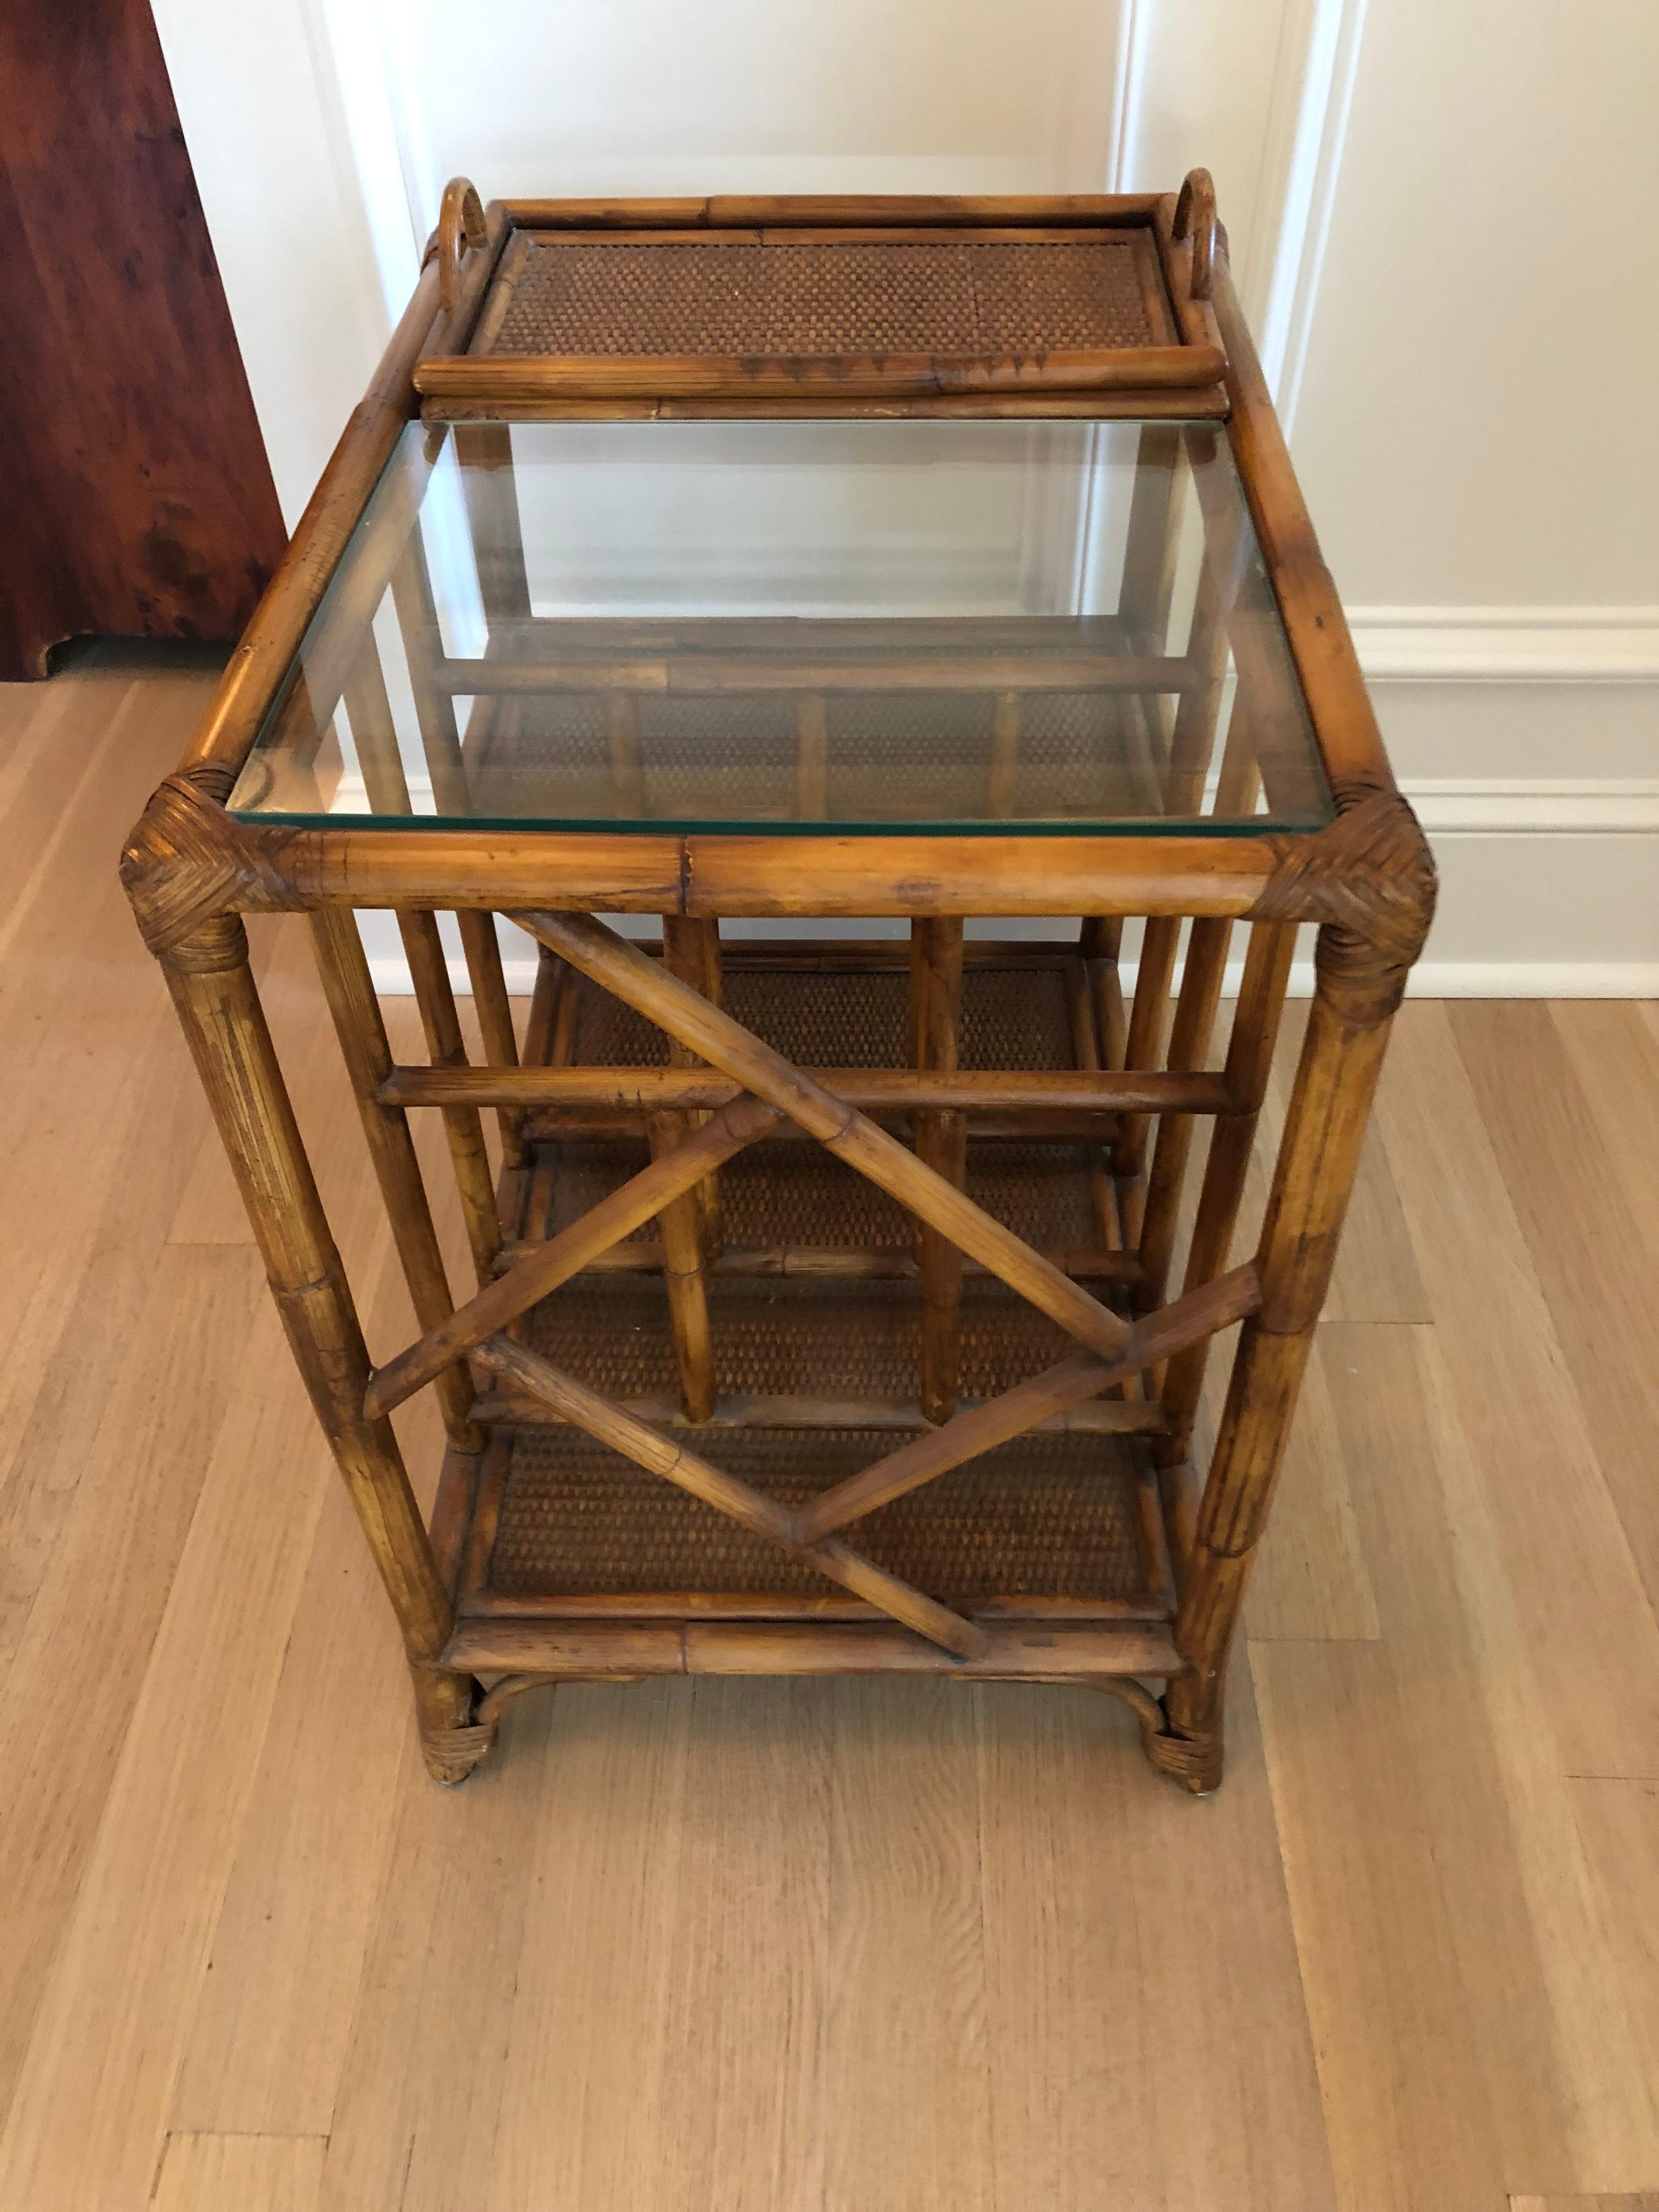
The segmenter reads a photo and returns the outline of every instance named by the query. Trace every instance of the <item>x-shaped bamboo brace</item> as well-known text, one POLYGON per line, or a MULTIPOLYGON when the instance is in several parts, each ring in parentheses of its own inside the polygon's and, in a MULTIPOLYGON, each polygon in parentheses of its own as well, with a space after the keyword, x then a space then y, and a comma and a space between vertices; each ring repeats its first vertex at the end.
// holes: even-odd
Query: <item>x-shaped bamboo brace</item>
POLYGON ((921 1217, 1097 1353, 1109 1359, 1124 1350, 1131 1327, 894 1139, 613 931, 590 917, 529 911, 508 918, 686 1047, 784 1114, 840 1158, 921 1217))
POLYGON ((715 1115, 691 1139, 659 1159, 376 1372, 365 1395, 364 1411, 371 1418, 381 1417, 651 1217, 786 1115, 839 1157, 924 1218, 1097 1354, 1111 1359, 1127 1344, 1131 1327, 900 1144, 666 970, 592 918, 528 912, 511 918, 697 1054, 745 1085, 745 1094, 715 1115))
POLYGON ((379 1418, 469 1351, 600 1439, 803 1557, 827 1576, 962 1657, 984 1649, 982 1632, 960 1616, 830 1538, 828 1532, 920 1485, 1254 1310, 1258 1296, 1254 1268, 1243 1267, 1131 1328, 895 1140, 673 976, 593 919, 536 913, 513 917, 576 967, 752 1091, 731 1103, 690 1139, 658 1160, 374 1375, 365 1397, 365 1413, 379 1418), (775 1122, 780 1112, 919 1214, 1092 1349, 972 1411, 836 1486, 799 1515, 702 1459, 496 1332, 775 1122))
POLYGON ((605 1398, 511 1338, 493 1335, 477 1350, 481 1363, 543 1401, 563 1418, 636 1463, 682 1487, 961 1658, 977 1657, 986 1648, 986 1637, 974 1624, 837 1540, 830 1532, 1024 1431, 1049 1413, 1097 1395, 1115 1382, 1255 1310, 1260 1300, 1255 1269, 1247 1264, 1136 1325, 1124 1356, 1109 1362, 1081 1353, 880 1460, 794 1511, 605 1398))

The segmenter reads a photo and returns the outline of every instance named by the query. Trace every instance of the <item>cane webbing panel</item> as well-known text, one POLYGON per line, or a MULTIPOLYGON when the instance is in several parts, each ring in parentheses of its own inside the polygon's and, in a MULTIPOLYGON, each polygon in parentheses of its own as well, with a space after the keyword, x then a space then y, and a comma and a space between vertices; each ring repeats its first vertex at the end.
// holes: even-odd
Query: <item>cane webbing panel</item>
MULTIPOLYGON (((708 1283, 716 1384, 720 1395, 796 1395, 813 1398, 915 1401, 920 1370, 921 1310, 918 1291, 910 1282, 793 1280, 714 1277, 708 1283)), ((528 1343, 554 1364, 611 1400, 675 1396, 677 1370, 665 1287, 657 1277, 582 1277, 534 1308, 527 1328, 528 1343)), ((972 1278, 963 1285, 959 1387, 966 1398, 991 1397, 1073 1355, 1076 1344, 1054 1323, 996 1283, 972 1278)))
POLYGON ((678 243, 609 239, 528 238, 504 317, 487 350, 499 356, 562 356, 778 357, 925 354, 975 356, 1149 347, 1168 341, 1147 310, 1146 253, 1131 235, 1070 240, 978 240, 678 243))
MULTIPOLYGON (((969 1609, 994 1598, 1135 1599, 1152 1580, 1143 1553, 1133 1449, 1126 1437, 1042 1435, 1017 1440, 865 1516, 847 1534, 872 1561, 947 1603, 969 1609)), ((544 1428, 514 1432, 489 1575, 491 1592, 514 1597, 684 1591, 844 1597, 838 1587, 727 1517, 576 1431, 544 1428)), ((702 1455, 787 1504, 799 1504, 895 1448, 892 1436, 861 1431, 723 1431, 697 1441, 702 1455)))
MULTIPOLYGON (((733 1018, 798 1066, 894 1067, 908 1065, 908 975, 902 964, 872 972, 739 966, 740 939, 729 945, 723 1005, 733 1018)), ((960 1064, 965 1070, 1018 1070, 1074 1067, 1076 1060, 1063 977, 1057 969, 1011 966, 965 967, 963 979, 960 1064)), ((600 1065, 666 1065, 668 1043, 662 1031, 599 987, 584 984, 572 1058, 600 1065)))
MULTIPOLYGON (((906 1247, 913 1232, 913 1218, 897 1201, 813 1144, 765 1143, 753 1146, 719 1171, 726 1241, 733 1247, 819 1246, 838 1248, 906 1247)), ((1098 1245, 1101 1226, 1092 1207, 1085 1149, 1079 1145, 1000 1142, 969 1145, 964 1188, 974 1201, 1027 1242, 1041 1249, 1098 1245)), ((552 1170, 549 1221, 533 1224, 530 1233, 540 1238, 568 1225, 649 1164, 646 1145, 620 1142, 563 1146, 552 1170)), ((661 1233, 653 1221, 626 1242, 649 1242, 661 1233)))
MULTIPOLYGON (((943 784, 978 790, 977 817, 991 817, 995 699, 991 693, 871 692, 831 695, 822 703, 828 744, 823 809, 829 820, 908 823, 924 814, 943 784)), ((739 748, 746 763, 745 807, 750 817, 787 821, 797 817, 799 738, 795 700, 787 696, 667 696, 643 691, 631 702, 638 728, 640 802, 643 821, 688 819, 718 811, 726 792, 729 750, 739 748)), ((1133 741, 1124 695, 1104 692, 1033 692, 1020 699, 1014 757, 1003 804, 1009 819, 1065 819, 1159 810, 1160 769, 1133 741)), ((512 817, 526 784, 558 779, 560 811, 568 817, 601 819, 615 812, 617 790, 605 697, 597 693, 499 700, 468 740, 467 764, 476 805, 483 815, 512 817)))

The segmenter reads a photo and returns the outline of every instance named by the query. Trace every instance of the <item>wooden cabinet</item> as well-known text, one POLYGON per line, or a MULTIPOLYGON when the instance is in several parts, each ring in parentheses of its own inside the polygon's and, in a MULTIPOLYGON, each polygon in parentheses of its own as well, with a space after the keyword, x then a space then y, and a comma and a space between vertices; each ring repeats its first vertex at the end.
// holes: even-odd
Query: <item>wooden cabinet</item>
POLYGON ((0 473, 7 515, 0 539, 0 678, 43 676, 52 646, 79 635, 232 641, 246 623, 286 541, 281 514, 147 0, 13 0, 0 15, 0 473))

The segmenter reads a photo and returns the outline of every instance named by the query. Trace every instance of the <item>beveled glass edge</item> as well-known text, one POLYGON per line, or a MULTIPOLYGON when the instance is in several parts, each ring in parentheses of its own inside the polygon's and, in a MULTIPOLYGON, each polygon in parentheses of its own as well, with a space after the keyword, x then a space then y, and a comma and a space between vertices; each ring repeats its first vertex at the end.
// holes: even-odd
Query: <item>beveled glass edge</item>
POLYGON ((988 822, 959 821, 724 821, 710 817, 568 817, 476 815, 374 814, 226 810, 231 818, 251 828, 283 826, 313 830, 372 831, 382 836, 474 831, 494 835, 755 838, 898 840, 910 837, 1003 839, 1046 838, 1245 838, 1269 835, 1313 836, 1328 827, 1337 813, 1334 799, 1318 818, 1290 819, 1269 815, 1245 817, 1157 817, 1059 823, 1011 818, 988 822))

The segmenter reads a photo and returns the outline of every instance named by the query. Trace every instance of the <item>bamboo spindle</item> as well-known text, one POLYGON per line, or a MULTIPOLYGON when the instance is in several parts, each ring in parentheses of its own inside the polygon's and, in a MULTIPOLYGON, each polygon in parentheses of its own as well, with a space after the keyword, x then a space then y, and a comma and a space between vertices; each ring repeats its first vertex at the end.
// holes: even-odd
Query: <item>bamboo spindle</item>
MULTIPOLYGON (((1075 1063, 1080 1073, 1091 1073, 1101 1072, 1101 1051, 1085 965, 1080 958, 1068 964, 1065 973, 1075 1063)), ((1121 1242, 1115 1192, 1109 1171, 1109 1152, 1103 1145, 1095 1144, 1087 1148, 1091 1199, 1099 1237, 1109 1247, 1121 1242)), ((1111 1124, 1103 1125, 1102 1136, 1115 1133, 1111 1124)))
MULTIPOLYGON (((410 811, 409 792, 381 665, 372 630, 364 630, 345 685, 345 704, 369 803, 372 811, 406 817, 410 811)), ((435 915, 429 912, 398 908, 397 918, 433 1066, 452 1069, 467 1063, 435 915)), ((489 1279, 501 1240, 496 1204, 478 1109, 468 1103, 444 1108, 445 1127, 475 1267, 481 1283, 489 1279)), ((522 1124, 522 1111, 510 1114, 515 1127, 522 1124)), ((390 1059, 380 1078, 390 1073, 390 1059)))
POLYGON ((992 713, 987 814, 992 819, 1008 819, 1014 811, 1020 732, 1020 702, 1018 692, 1006 690, 997 695, 992 713))
MULTIPOLYGON (((1189 1292, 1218 1276, 1227 1262, 1275 1047, 1297 933, 1295 924, 1252 925, 1227 1056, 1225 1079, 1237 1110, 1217 1120, 1212 1127, 1183 1282, 1183 1291, 1189 1292)), ((1160 1465, 1174 1465, 1188 1457, 1210 1347, 1206 1340, 1173 1357, 1164 1376, 1161 1401, 1170 1424, 1170 1434, 1158 1449, 1160 1465)))
MULTIPOLYGON (((380 659, 371 630, 366 630, 343 695, 371 811, 408 817, 412 809, 380 659)), ((489 1064, 503 1069, 519 1065, 512 1015, 495 934, 494 916, 472 909, 463 909, 456 916, 474 990, 475 1007, 489 1064)), ((507 1108, 498 1112, 506 1165, 522 1169, 528 1158, 522 1111, 507 1108)), ((428 938, 435 933, 436 922, 429 915, 418 921, 405 909, 398 916, 406 943, 410 925, 428 938)), ((422 973, 431 973, 434 963, 429 943, 422 955, 422 973)))
POLYGON ((1174 594, 1180 532, 1175 526, 1175 495, 1182 452, 1181 433, 1174 424, 1146 423, 1141 428, 1131 491, 1119 612, 1132 651, 1159 650, 1166 638, 1174 594))
POLYGON ((529 621, 532 610, 509 427, 505 422, 455 423, 452 433, 459 465, 482 602, 492 640, 506 623, 529 621))
POLYGON ((614 801, 617 816, 629 819, 642 818, 646 812, 642 755, 637 698, 632 692, 619 690, 610 693, 605 699, 606 731, 611 764, 614 801))
MULTIPOLYGON (((390 1046, 354 915, 347 909, 328 909, 308 917, 319 971, 358 1106, 368 1144, 419 1327, 424 1331, 437 1327, 453 1315, 453 1303, 406 1114, 380 1102, 376 1091, 391 1065, 390 1046)), ((464 1361, 449 1367, 436 1380, 447 1436, 458 1451, 481 1451, 484 1441, 470 1413, 475 1394, 464 1361)))
MULTIPOLYGON (((1130 653, 1160 653, 1165 649, 1174 596, 1180 534, 1176 491, 1183 451, 1179 432, 1171 426, 1148 422, 1140 430, 1126 532, 1123 572, 1118 612, 1130 653)), ((1163 695, 1149 691, 1131 702, 1140 714, 1149 744, 1167 740, 1166 707, 1163 695)))
POLYGON ((1080 933, 1080 953, 1085 961, 1094 1013, 1101 1065, 1108 1070, 1123 1069, 1127 1042, 1127 1016, 1119 971, 1122 930, 1121 917, 1085 916, 1080 933))
MULTIPOLYGON (((1139 1244, 1143 1273, 1136 1291, 1136 1305, 1145 1313, 1162 1304, 1166 1295, 1180 1202, 1194 1127, 1191 1115, 1164 1114, 1159 1117, 1139 1244)), ((1226 918, 1202 917, 1193 922, 1170 1040, 1167 1065, 1174 1071, 1201 1069, 1206 1058, 1218 1005, 1232 925, 1226 918)))
MULTIPOLYGON (((696 1425, 708 1420, 714 1408, 716 1385, 702 1253, 699 1187, 665 1204, 660 1216, 664 1274, 679 1374, 681 1403, 686 1419, 696 1425)), ((686 1118, 671 1114, 650 1116, 647 1136, 653 1161, 666 1158, 686 1139, 686 1118)))
POLYGON ((1211 1790, 1219 1780, 1225 1657, 1274 1486, 1313 1334, 1327 1291, 1389 1034, 1406 974, 1365 942, 1334 925, 1320 930, 1316 962, 1317 981, 1257 1257, 1261 1306, 1244 1328, 1187 1564, 1175 1638, 1188 1671, 1171 1683, 1165 1705, 1179 1776, 1194 1790, 1211 1790))
MULTIPOLYGON (((663 957, 667 970, 718 1008, 723 1003, 723 983, 718 921, 668 915, 663 918, 663 957)), ((704 1255, 710 1260, 718 1257, 725 1241, 718 1176, 712 1175, 697 1189, 696 1195, 704 1255)), ((672 1036, 669 1041, 670 1066, 693 1070, 705 1064, 672 1036)), ((705 1112, 686 1115, 682 1126, 688 1133, 707 1118, 705 1112)))
POLYGON ((487 1732, 471 1727, 476 1685, 470 1676, 436 1665, 454 1627, 453 1613, 389 1420, 368 1419, 359 1410, 371 1370, 357 1316, 298 1128, 248 964, 246 933, 239 917, 219 916, 161 956, 171 994, 243 1199, 288 1339, 398 1618, 411 1671, 426 1764, 436 1779, 460 1780, 488 1747, 487 1732))
POLYGON ((805 693, 797 700, 797 774, 796 809, 799 818, 807 820, 824 818, 828 811, 829 735, 826 702, 822 693, 805 693))
MULTIPOLYGON (((952 920, 916 920, 911 924, 910 1028, 913 1066, 954 1073, 958 1064, 963 962, 963 922, 952 920)), ((958 1392, 962 1249, 924 1219, 918 1222, 917 1257, 922 1294, 921 1403, 928 1418, 938 1424, 950 1419, 958 1392)), ((961 1112, 920 1113, 914 1119, 915 1157, 959 1191, 966 1173, 966 1119, 961 1112)))
MULTIPOLYGON (((470 784, 452 700, 436 681, 435 667, 442 651, 435 605, 417 517, 393 574, 392 586, 436 808, 442 816, 463 819, 473 811, 470 784)), ((463 948, 486 1055, 493 1065, 512 1067, 519 1063, 494 915, 486 909, 457 909, 463 948)), ((503 1108, 497 1116, 507 1165, 522 1167, 527 1158, 520 1113, 503 1108)))
MULTIPOLYGON (((1179 916, 1155 915, 1145 920, 1133 1005, 1124 1048, 1125 1071, 1151 1070, 1161 1066, 1172 978, 1181 927, 1179 916)), ((1113 1151, 1114 1170, 1118 1182, 1125 1243, 1138 1243, 1145 1194, 1143 1180, 1149 1118, 1145 1113, 1125 1113, 1113 1151)))
MULTIPOLYGON (((466 1054, 435 915, 400 909, 398 917, 432 1066, 447 1070, 466 1066, 466 1054)), ((441 1111, 475 1269, 481 1287, 492 1279, 501 1235, 490 1164, 477 1109, 465 1106, 446 1106, 441 1111)))
MULTIPOLYGON (((1228 654, 1228 592, 1216 562, 1206 551, 1195 599, 1187 655, 1194 682, 1181 695, 1174 721, 1164 781, 1164 802, 1171 815, 1196 816, 1212 753, 1228 654)), ((1160 1065, 1180 925, 1175 917, 1159 916, 1146 921, 1133 1010, 1125 1048, 1127 1066, 1136 1067, 1160 1065)), ((1148 1194, 1142 1181, 1149 1125, 1147 1116, 1127 1116, 1113 1157, 1126 1211, 1126 1240, 1140 1242, 1148 1194)), ((1200 955, 1200 989, 1218 941, 1220 963, 1224 965, 1227 932, 1199 933, 1195 924, 1193 941, 1200 955)), ((1185 1139, 1173 1139, 1166 1169, 1176 1176, 1175 1199, 1185 1157, 1185 1139)), ((1167 1238, 1173 1224, 1160 1223, 1159 1235, 1167 1238)), ((1193 1004, 1194 1023, 1201 1010, 1201 997, 1193 1004)), ((1187 963, 1190 969, 1194 955, 1189 945, 1187 963)), ((1218 993, 1220 965, 1213 975, 1218 993)))

